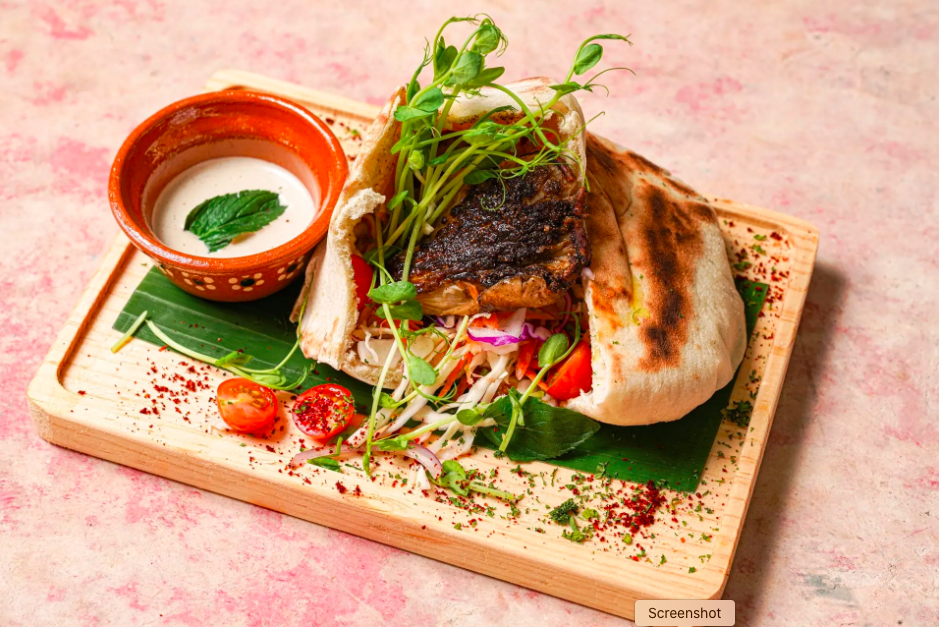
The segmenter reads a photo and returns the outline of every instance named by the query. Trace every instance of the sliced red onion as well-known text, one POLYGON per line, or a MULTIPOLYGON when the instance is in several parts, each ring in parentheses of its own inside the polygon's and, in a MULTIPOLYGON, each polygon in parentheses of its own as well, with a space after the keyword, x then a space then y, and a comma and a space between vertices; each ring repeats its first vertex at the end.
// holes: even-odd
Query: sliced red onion
POLYGON ((551 335, 551 331, 542 326, 535 327, 532 323, 525 321, 520 338, 522 340, 533 339, 538 339, 545 342, 551 335))
POLYGON ((573 304, 569 290, 564 294, 565 298, 564 315, 562 320, 559 325, 555 326, 554 333, 557 333, 564 329, 565 326, 570 318, 571 311, 573 308, 573 304))
POLYGON ((435 317, 437 324, 442 327, 447 329, 451 329, 455 326, 456 322, 456 316, 450 315, 444 317, 438 316, 435 317))
POLYGON ((401 453, 407 457, 414 459, 427 469, 431 474, 434 479, 438 478, 442 471, 442 463, 431 450, 421 445, 414 445, 401 453))
MULTIPOLYGON (((333 455, 335 452, 335 447, 325 447, 316 449, 309 449, 296 455, 290 460, 289 465, 293 467, 299 466, 308 460, 333 455)), ((357 452, 357 448, 341 445, 339 453, 340 455, 357 452)))
POLYGON ((525 321, 527 310, 525 307, 517 310, 509 317, 503 320, 499 325, 499 329, 517 338, 521 336, 523 325, 525 321))
POLYGON ((584 267, 582 271, 582 277, 591 280, 593 280, 595 277, 594 273, 590 267, 584 267))
POLYGON ((499 329, 481 328, 469 327, 467 330, 469 337, 473 340, 490 344, 494 346, 501 346, 518 343, 520 339, 517 335, 513 335, 499 329))

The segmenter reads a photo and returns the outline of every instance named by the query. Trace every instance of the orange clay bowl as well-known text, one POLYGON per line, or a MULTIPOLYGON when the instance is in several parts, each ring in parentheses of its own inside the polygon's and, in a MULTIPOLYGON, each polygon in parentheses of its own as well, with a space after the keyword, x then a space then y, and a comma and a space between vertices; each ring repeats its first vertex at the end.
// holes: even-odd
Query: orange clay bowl
POLYGON ((280 290, 302 274, 312 248, 323 238, 347 175, 347 160, 337 139, 323 121, 296 103, 275 96, 244 91, 226 91, 198 95, 167 106, 136 128, 120 148, 111 170, 108 190, 111 208, 118 223, 135 246, 148 255, 173 284, 194 295, 216 301, 230 302, 256 300, 280 290), (148 223, 157 198, 168 182, 185 170, 202 161, 227 156, 255 157, 279 165, 296 175, 319 202, 319 212, 312 223, 289 242, 265 252, 242 257, 216 258, 193 256, 167 248, 155 236, 148 223))

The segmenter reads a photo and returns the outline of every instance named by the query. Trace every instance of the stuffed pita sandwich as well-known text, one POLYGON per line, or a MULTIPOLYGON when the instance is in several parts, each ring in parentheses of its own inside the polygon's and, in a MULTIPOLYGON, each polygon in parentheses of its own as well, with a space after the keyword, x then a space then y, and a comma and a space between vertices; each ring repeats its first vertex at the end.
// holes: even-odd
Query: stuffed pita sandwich
MULTIPOLYGON (((377 442, 406 449, 437 432, 429 450, 442 460, 468 451, 479 426, 514 459, 543 459, 567 452, 550 444, 552 424, 581 430, 585 440, 599 427, 591 419, 615 425, 640 425, 679 419, 730 381, 746 349, 743 303, 735 288, 716 216, 705 199, 645 159, 586 132, 584 118, 570 84, 573 68, 564 84, 537 78, 502 86, 491 82, 438 92, 411 84, 395 91, 371 126, 333 215, 328 235, 315 251, 306 272, 306 285, 297 304, 303 353, 376 387, 369 422, 346 443, 352 447, 377 442), (510 446, 513 436, 526 439, 524 453, 510 446), (401 432, 414 419, 425 426, 401 432), (546 415, 546 431, 532 432, 546 415)), ((447 84, 444 68, 462 63, 439 39, 434 44, 435 84, 447 84)))

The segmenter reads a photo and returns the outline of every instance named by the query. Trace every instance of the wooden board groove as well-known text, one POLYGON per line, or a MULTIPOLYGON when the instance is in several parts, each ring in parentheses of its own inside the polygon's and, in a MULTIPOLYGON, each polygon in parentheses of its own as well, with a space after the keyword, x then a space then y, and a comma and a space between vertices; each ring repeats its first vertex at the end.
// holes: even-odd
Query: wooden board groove
MULTIPOLYGON (((789 274, 771 286, 778 299, 759 323, 743 366, 761 377, 750 424, 729 467, 725 452, 737 429, 725 421, 714 443, 702 484, 714 488, 704 501, 714 512, 705 516, 677 514, 689 527, 676 529, 664 518, 656 523, 655 555, 668 555, 667 563, 633 562, 622 547, 576 545, 561 538, 557 526, 547 526, 545 535, 532 530, 543 511, 523 513, 516 523, 496 517, 480 521, 481 531, 455 530, 453 522, 466 519, 458 509, 381 482, 361 481, 362 497, 350 496, 358 474, 317 471, 299 478, 276 472, 297 449, 287 432, 279 441, 261 443, 214 429, 209 392, 193 396, 191 423, 170 412, 156 419, 139 414, 144 401, 135 397, 152 367, 170 372, 183 358, 134 341, 116 356, 108 350, 118 335, 110 326, 150 264, 121 234, 115 241, 38 370, 28 389, 30 411, 40 437, 59 445, 342 530, 606 611, 631 618, 636 598, 719 598, 723 592, 779 397, 814 263, 819 234, 811 224, 776 212, 714 198, 730 249, 755 233, 778 233, 781 240, 767 240, 768 253, 779 252, 779 268, 789 274), (712 535, 711 540, 678 541, 688 529, 712 535), (340 494, 334 483, 343 480, 350 493, 340 494)), ((352 156, 360 139, 348 129, 362 130, 379 108, 249 73, 228 70, 213 75, 206 89, 244 88, 277 93, 306 105, 322 117, 335 118, 337 135, 352 156)), ((528 499, 550 505, 565 499, 559 490, 538 487, 528 499)), ((508 469, 508 464, 481 452, 472 458, 474 467, 508 469)), ((507 488, 522 488, 522 480, 504 472, 507 488)), ((748 386, 739 380, 732 398, 745 399, 748 386)), ((389 462, 385 469, 404 469, 389 462)), ((531 464, 535 472, 545 465, 531 464)))

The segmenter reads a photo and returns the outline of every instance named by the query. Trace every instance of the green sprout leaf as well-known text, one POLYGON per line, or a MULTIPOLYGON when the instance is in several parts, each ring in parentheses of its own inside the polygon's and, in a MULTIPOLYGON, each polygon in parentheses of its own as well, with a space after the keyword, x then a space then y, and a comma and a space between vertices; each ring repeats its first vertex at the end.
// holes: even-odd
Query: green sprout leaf
POLYGON ((380 392, 379 403, 380 407, 385 408, 392 409, 398 406, 398 402, 394 400, 392 396, 384 392, 380 392))
POLYGON ((369 298, 373 301, 379 304, 389 304, 416 298, 417 294, 417 290, 415 285, 407 281, 399 281, 373 288, 368 293, 369 298))
MULTIPOLYGON (((410 300, 398 305, 389 306, 391 318, 395 320, 407 320, 418 321, 422 319, 423 313, 421 303, 415 300, 410 300)), ((385 315, 384 308, 377 308, 375 314, 380 318, 385 319, 385 315)))
POLYGON ((462 424, 468 426, 474 426, 483 420, 484 418, 483 414, 478 409, 461 409, 456 415, 457 420, 462 424))
POLYGON ((569 347, 569 339, 562 333, 558 333, 551 336, 541 347, 538 354, 538 363, 540 367, 555 364, 567 351, 569 347))
POLYGON ((408 360, 408 369, 411 380, 420 385, 431 385, 436 382, 437 374, 433 367, 428 362, 421 358, 414 355, 409 355, 408 360))
POLYGON ((408 85, 406 92, 406 98, 407 102, 411 102, 414 97, 420 90, 420 84, 416 78, 412 79, 408 85))
POLYGON ((475 170, 464 177, 463 182, 468 185, 475 185, 498 176, 493 170, 475 170))
POLYGON ((591 43, 581 49, 576 58, 574 64, 574 73, 577 75, 582 75, 593 67, 601 60, 603 52, 603 48, 598 44, 591 43))
POLYGON ((413 101, 409 101, 411 107, 418 109, 422 111, 432 113, 437 111, 444 103, 444 97, 440 87, 434 87, 422 93, 413 101))
POLYGON ((341 472, 340 464, 338 460, 332 457, 321 457, 307 460, 308 463, 315 466, 328 469, 337 472, 341 472))
POLYGON ((551 85, 550 88, 558 92, 560 97, 583 89, 585 87, 576 82, 571 81, 564 83, 551 85))
POLYGON ((458 51, 455 46, 446 46, 444 39, 442 37, 438 40, 438 44, 433 61, 435 80, 440 77, 448 71, 456 58, 458 51))
POLYGON ((452 70, 451 76, 447 79, 446 84, 450 86, 462 85, 477 77, 483 67, 483 57, 478 52, 468 51, 461 54, 452 70))
POLYGON ((408 449, 409 441, 401 436, 398 437, 379 440, 376 444, 379 450, 387 452, 404 451, 408 449))
POLYGON ((393 209, 400 204, 407 197, 409 192, 406 190, 395 195, 388 203, 387 208, 389 210, 393 209))
POLYGON ((474 78, 466 84, 467 87, 474 88, 482 87, 490 84, 494 82, 503 75, 505 71, 504 67, 485 68, 474 78))
POLYGON ((502 39, 501 31, 490 22, 481 25, 477 31, 472 50, 481 54, 485 55, 497 49, 502 39))
POLYGON ((394 116, 397 121, 402 122, 431 116, 434 111, 425 111, 404 105, 400 105, 395 109, 394 116))

